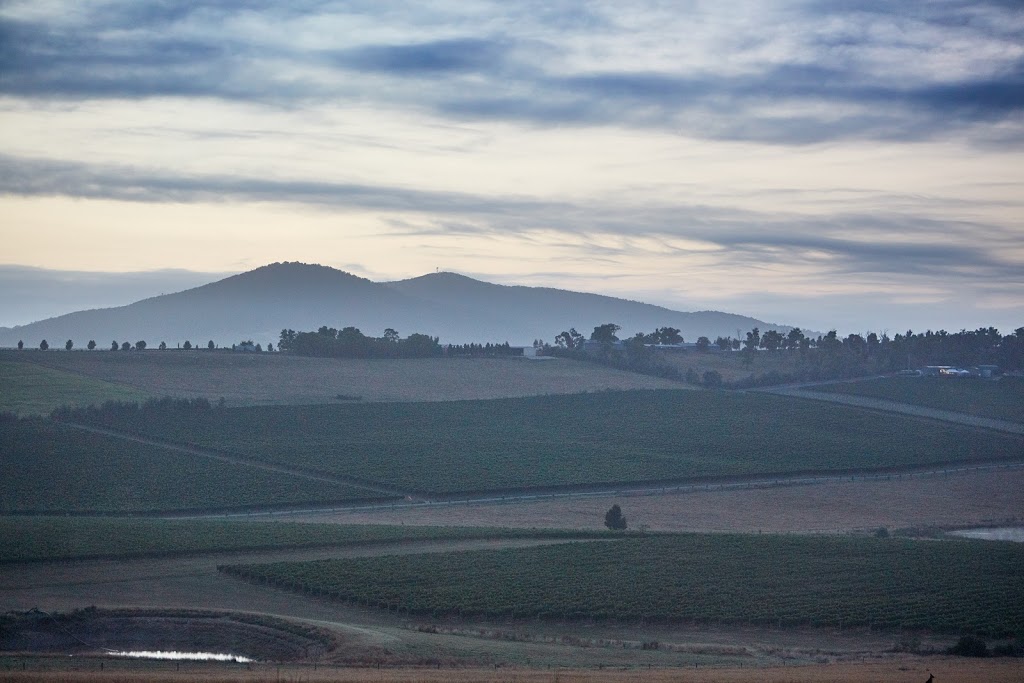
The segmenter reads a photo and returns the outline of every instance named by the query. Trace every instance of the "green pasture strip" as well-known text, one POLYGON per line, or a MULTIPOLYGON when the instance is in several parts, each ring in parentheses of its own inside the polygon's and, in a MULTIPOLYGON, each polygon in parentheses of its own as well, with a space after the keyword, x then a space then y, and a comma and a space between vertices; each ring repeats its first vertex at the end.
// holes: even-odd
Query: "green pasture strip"
POLYGON ((327 503, 361 499, 375 495, 365 490, 186 455, 164 448, 62 426, 39 418, 16 420, 0 420, 0 513, 21 512, 50 513, 95 512, 106 513, 233 509, 275 505, 327 503))
POLYGON ((753 535, 682 535, 632 538, 612 543, 571 543, 532 548, 255 565, 235 565, 221 569, 246 580, 419 615, 459 615, 501 618, 644 620, 650 622, 746 623, 779 626, 880 627, 999 635, 1018 632, 1024 625, 1024 545, 1011 543, 753 535))
POLYGON ((477 401, 316 406, 285 406, 196 410, 140 410, 119 415, 96 411, 74 418, 151 435, 157 438, 239 453, 253 458, 435 494, 553 486, 653 482, 676 479, 903 467, 955 461, 978 461, 1020 456, 1024 451, 1024 438, 905 416, 783 396, 685 391, 635 391, 477 401))
POLYGON ((0 517, 0 563, 54 560, 75 560, 101 558, 127 558, 144 556, 205 553, 263 549, 327 547, 438 540, 541 538, 547 539, 596 537, 603 534, 589 532, 473 527, 447 527, 315 524, 271 521, 184 520, 60 517, 0 517))
POLYGON ((847 394, 888 400, 944 410, 965 413, 976 416, 1024 423, 1024 379, 1005 377, 996 381, 972 378, 915 377, 891 377, 826 385, 814 387, 813 391, 847 394))
MULTIPOLYGON (((18 415, 45 415, 62 405, 85 406, 102 403, 109 400, 126 401, 141 401, 153 396, 146 392, 97 379, 91 378, 25 361, 21 362, 0 361, 0 412, 12 412, 18 415)), ((30 351, 22 353, 31 354, 44 352, 30 351)))

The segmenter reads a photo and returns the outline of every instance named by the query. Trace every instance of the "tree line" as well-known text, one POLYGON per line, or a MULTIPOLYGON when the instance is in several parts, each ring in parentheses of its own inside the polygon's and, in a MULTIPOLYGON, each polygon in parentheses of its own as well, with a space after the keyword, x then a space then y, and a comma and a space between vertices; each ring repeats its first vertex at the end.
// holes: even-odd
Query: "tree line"
POLYGON ((589 338, 572 328, 555 335, 555 347, 538 342, 544 353, 579 358, 637 372, 713 387, 741 388, 786 382, 840 379, 932 365, 978 366, 995 365, 1005 370, 1024 370, 1024 326, 1004 336, 994 327, 951 333, 944 330, 915 333, 911 330, 891 337, 886 333, 851 334, 841 338, 835 330, 812 338, 796 327, 784 332, 776 330, 761 331, 756 327, 737 338, 718 336, 713 344, 707 336, 700 336, 693 347, 697 353, 734 352, 739 354, 745 366, 752 367, 759 353, 797 353, 797 371, 785 374, 773 372, 725 384, 719 373, 712 370, 699 375, 693 368, 685 372, 665 363, 653 347, 660 344, 681 344, 684 340, 677 329, 665 327, 620 340, 617 334, 622 328, 612 322, 595 326, 589 338), (586 341, 599 343, 586 350, 586 341))
POLYGON ((283 329, 280 334, 278 346, 279 351, 296 355, 321 357, 364 358, 418 358, 440 356, 442 351, 438 338, 418 333, 411 334, 403 339, 395 329, 387 328, 382 337, 370 337, 362 333, 358 328, 349 326, 340 330, 322 325, 316 332, 297 332, 291 329, 283 329))

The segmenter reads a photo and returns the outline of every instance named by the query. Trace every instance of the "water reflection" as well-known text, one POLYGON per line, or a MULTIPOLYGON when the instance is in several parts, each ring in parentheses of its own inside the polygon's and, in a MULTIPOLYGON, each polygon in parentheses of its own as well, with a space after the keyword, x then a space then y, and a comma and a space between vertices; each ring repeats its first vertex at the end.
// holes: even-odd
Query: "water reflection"
POLYGON ((245 663, 255 661, 243 656, 228 654, 200 652, 154 651, 121 651, 112 653, 116 656, 151 659, 172 660, 207 661, 225 661, 245 663))
POLYGON ((1024 527, 1002 527, 1000 528, 991 528, 969 529, 950 532, 950 534, 963 537, 986 540, 994 540, 1020 542, 1024 542, 1024 527))

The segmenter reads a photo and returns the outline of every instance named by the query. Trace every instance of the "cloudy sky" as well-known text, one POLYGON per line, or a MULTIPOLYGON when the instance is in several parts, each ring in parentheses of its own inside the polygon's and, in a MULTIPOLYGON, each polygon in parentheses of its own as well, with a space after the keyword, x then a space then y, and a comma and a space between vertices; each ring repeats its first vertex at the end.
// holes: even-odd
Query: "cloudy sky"
MULTIPOLYGON (((493 282, 552 286, 617 295, 686 310, 719 309, 819 330, 847 331, 998 327, 1005 332, 1024 325, 1024 6, 1017 0, 909 2, 410 2, 8 0, 0 5, 0 265, 8 294, 60 269, 68 299, 102 288, 107 303, 122 303, 183 284, 191 271, 223 274, 284 260, 322 263, 381 281, 449 269, 493 282)), ((27 323, 33 312, 0 310, 0 324, 27 323)))

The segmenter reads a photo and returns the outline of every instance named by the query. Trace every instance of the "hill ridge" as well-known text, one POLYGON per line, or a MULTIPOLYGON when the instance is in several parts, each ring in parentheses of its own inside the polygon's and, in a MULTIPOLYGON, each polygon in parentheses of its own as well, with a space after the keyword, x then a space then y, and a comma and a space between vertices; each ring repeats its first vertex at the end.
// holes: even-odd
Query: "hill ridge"
POLYGON ((163 340, 171 346, 184 341, 229 345, 245 339, 276 344, 281 329, 314 330, 323 325, 339 328, 351 325, 374 337, 390 326, 403 334, 418 332, 440 337, 444 343, 504 341, 527 346, 536 338, 550 340, 561 331, 573 327, 586 334, 594 326, 610 322, 620 325, 625 335, 666 326, 679 328, 686 339, 734 335, 737 329, 790 329, 741 315, 716 311, 683 312, 652 304, 600 294, 547 287, 495 284, 450 271, 431 273, 403 280, 376 282, 330 266, 286 261, 276 262, 181 291, 144 298, 121 307, 86 309, 10 328, 0 328, 0 346, 14 346, 20 339, 33 348, 44 338, 53 346, 71 338, 79 348, 92 338, 105 348, 110 342, 143 340, 154 346, 163 340))

